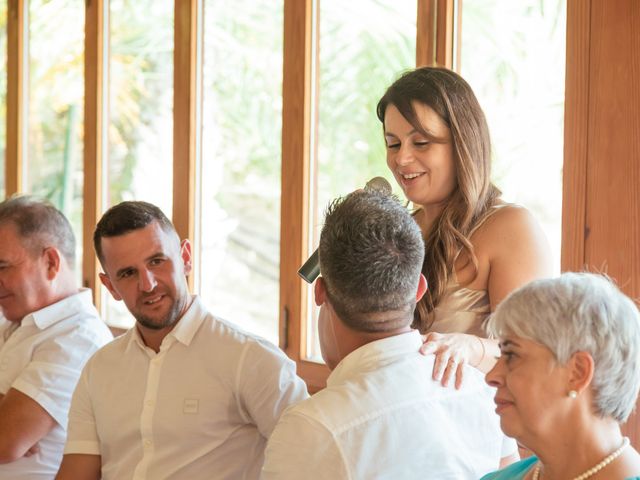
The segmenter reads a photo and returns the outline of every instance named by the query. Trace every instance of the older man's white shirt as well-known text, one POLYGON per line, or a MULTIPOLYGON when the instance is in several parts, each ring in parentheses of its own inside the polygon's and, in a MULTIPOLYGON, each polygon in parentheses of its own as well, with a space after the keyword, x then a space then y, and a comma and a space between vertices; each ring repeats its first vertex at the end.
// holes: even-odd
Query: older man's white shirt
POLYGON ((500 458, 517 452, 516 443, 504 437, 499 426, 499 419, 494 412, 493 390, 486 385, 480 372, 470 367, 465 371, 465 381, 461 390, 446 388, 431 380, 434 356, 424 357, 418 351, 423 340, 416 331, 369 343, 344 358, 328 378, 326 389, 285 412, 269 440, 262 475, 263 480, 311 478, 320 480, 355 479, 401 479, 476 480, 486 473, 498 469, 500 458))
POLYGON ((39 453, 7 464, 0 465, 0 480, 50 480, 55 476, 61 461, 66 436, 67 418, 71 397, 85 362, 99 348, 112 339, 110 331, 102 321, 93 305, 91 291, 84 289, 78 293, 25 317, 18 328, 7 337, 8 330, 13 327, 4 317, 0 323, 0 393, 5 395, 9 389, 13 388, 32 398, 56 421, 55 427, 38 442, 39 453))

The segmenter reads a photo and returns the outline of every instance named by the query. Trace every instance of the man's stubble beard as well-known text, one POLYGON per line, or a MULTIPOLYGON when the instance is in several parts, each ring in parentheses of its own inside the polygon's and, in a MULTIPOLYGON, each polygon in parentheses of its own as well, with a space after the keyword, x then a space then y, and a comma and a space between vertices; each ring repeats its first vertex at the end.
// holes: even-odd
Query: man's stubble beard
POLYGON ((153 330, 160 330, 173 325, 178 321, 181 311, 180 301, 174 300, 167 314, 159 321, 140 313, 134 314, 134 316, 137 322, 144 327, 153 330))

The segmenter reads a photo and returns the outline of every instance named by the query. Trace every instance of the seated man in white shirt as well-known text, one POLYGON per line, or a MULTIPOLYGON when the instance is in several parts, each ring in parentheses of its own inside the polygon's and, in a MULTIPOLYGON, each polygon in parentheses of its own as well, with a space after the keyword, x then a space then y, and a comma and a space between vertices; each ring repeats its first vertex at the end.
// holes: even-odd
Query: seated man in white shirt
POLYGON ((94 248, 105 272, 99 277, 116 300, 122 300, 136 320, 136 326, 95 354, 86 365, 74 394, 69 419, 69 433, 62 465, 57 478, 61 480, 186 479, 254 479, 259 477, 266 442, 281 413, 287 406, 307 398, 306 385, 295 374, 295 364, 273 345, 211 315, 197 297, 189 294, 186 276, 191 271, 191 246, 188 240, 180 241, 172 224, 158 208, 146 202, 123 202, 107 211, 97 225, 94 236, 94 248))
POLYGON ((89 290, 77 288, 74 270, 75 258, 75 240, 70 224, 63 214, 49 203, 26 196, 8 198, 0 206, 0 480, 53 479, 61 462, 66 433, 68 411, 72 394, 84 363, 100 347, 112 339, 111 333, 98 316, 89 290))
POLYGON ((323 358, 332 372, 327 381, 327 388, 285 412, 268 441, 262 479, 439 479, 477 479, 501 464, 501 459, 517 453, 514 441, 505 442, 494 409, 492 389, 486 387, 481 372, 470 367, 460 390, 444 388, 432 379, 433 357, 419 354, 421 335, 410 327, 416 303, 427 289, 422 271, 424 245, 419 228, 406 210, 392 197, 376 191, 357 191, 330 205, 320 239, 319 256, 321 277, 315 283, 315 301, 320 308, 318 327, 323 358))

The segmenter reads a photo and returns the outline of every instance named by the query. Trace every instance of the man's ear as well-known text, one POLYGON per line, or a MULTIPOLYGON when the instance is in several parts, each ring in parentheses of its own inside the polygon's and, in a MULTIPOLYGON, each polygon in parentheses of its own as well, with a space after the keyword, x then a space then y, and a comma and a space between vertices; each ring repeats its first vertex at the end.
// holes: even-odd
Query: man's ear
POLYGON ((52 247, 46 247, 42 253, 42 258, 44 262, 46 269, 46 276, 49 281, 55 279, 60 270, 62 260, 59 252, 56 248, 52 247))
POLYGON ((578 351, 572 355, 568 363, 569 373, 569 386, 568 390, 573 390, 579 393, 587 388, 590 384, 593 378, 594 370, 594 362, 591 354, 585 351, 578 351))
POLYGON ((191 273, 192 269, 192 253, 190 241, 186 239, 181 242, 180 253, 181 257, 183 261, 184 269, 185 276, 187 276, 191 273))
POLYGON ((326 286, 322 277, 318 277, 315 283, 314 288, 314 292, 315 302, 318 307, 324 304, 326 300, 326 286))
POLYGON ((416 302, 420 301, 423 296, 426 292, 428 288, 427 283, 427 281, 425 277, 421 272, 420 275, 417 291, 416 294, 416 302))
POLYGON ((122 300, 122 298, 113 286, 110 279, 107 275, 103 273, 99 273, 99 277, 101 281, 101 282, 108 290, 111 294, 114 299, 118 301, 122 300))

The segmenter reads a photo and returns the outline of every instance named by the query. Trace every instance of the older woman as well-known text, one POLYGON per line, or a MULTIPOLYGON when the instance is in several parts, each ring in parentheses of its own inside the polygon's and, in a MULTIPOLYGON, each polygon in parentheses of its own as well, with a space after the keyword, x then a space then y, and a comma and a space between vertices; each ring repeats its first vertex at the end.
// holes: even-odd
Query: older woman
POLYGON ((640 384, 640 315, 634 303, 606 279, 599 275, 568 273, 558 278, 534 281, 512 293, 498 307, 488 324, 488 330, 500 339, 501 357, 486 377, 488 384, 497 388, 495 400, 503 431, 534 452, 535 456, 525 459, 502 470, 485 476, 483 480, 525 479, 538 480, 613 480, 633 478, 640 474, 640 455, 621 434, 620 424, 626 420, 634 407, 640 384))

